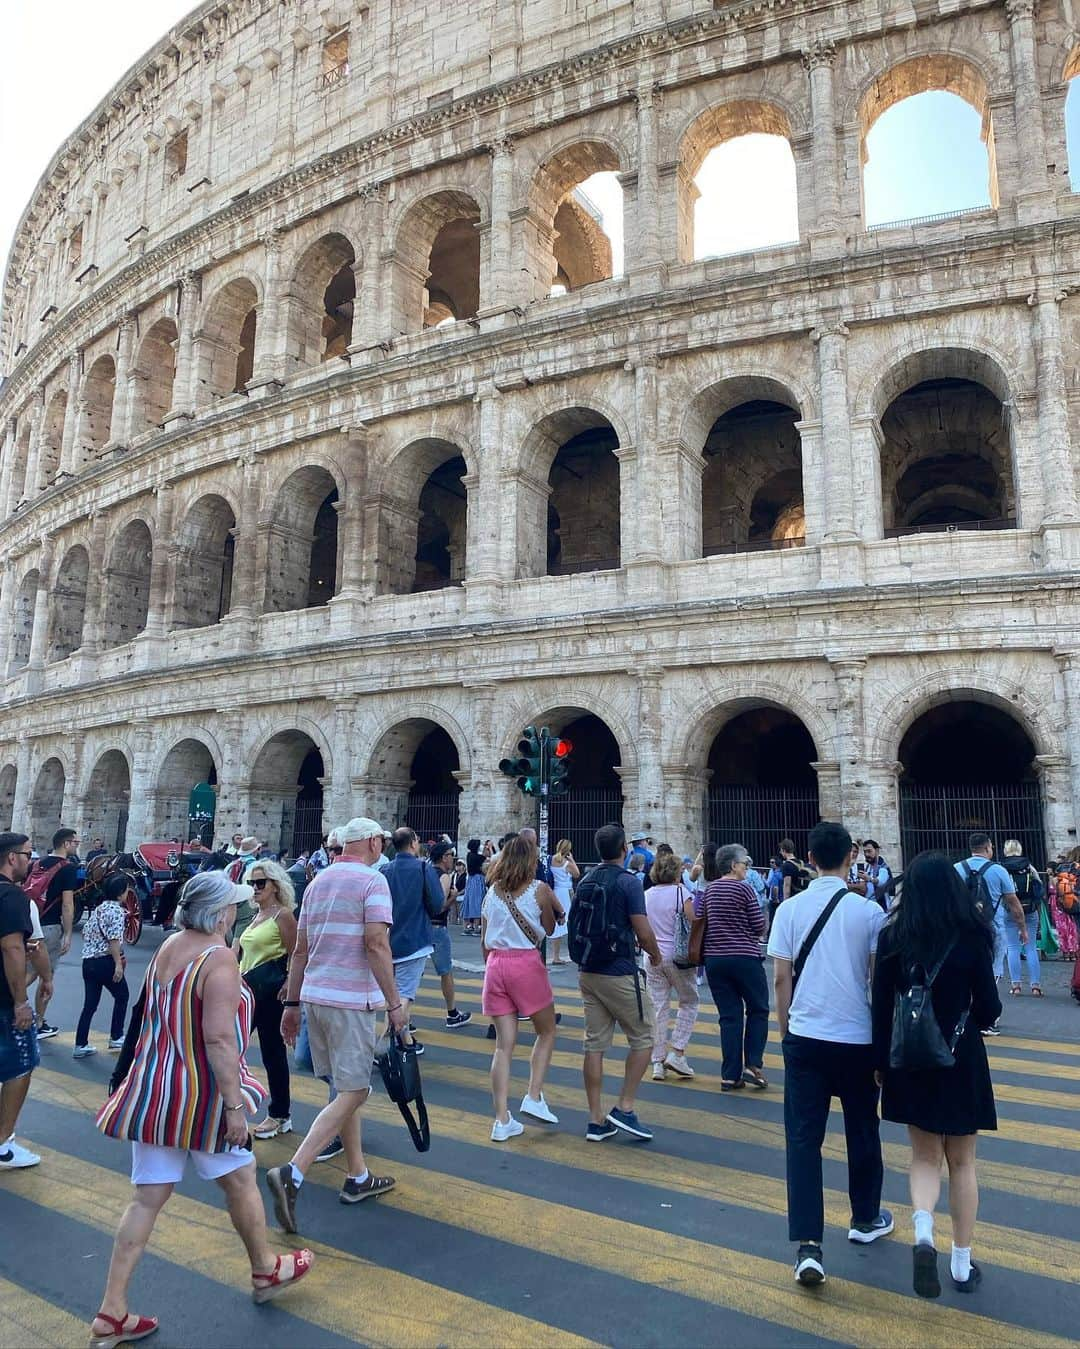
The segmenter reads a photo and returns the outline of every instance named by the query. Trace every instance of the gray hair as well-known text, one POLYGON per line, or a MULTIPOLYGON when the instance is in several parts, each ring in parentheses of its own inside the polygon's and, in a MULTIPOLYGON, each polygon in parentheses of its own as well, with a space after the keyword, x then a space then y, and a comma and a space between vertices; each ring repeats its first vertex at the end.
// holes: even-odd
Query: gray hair
POLYGON ((279 904, 290 912, 294 912, 296 907, 295 889, 287 872, 280 863, 271 859, 256 859, 246 870, 243 883, 252 885, 252 877, 256 871, 260 872, 273 884, 279 904))
POLYGON ((744 861, 749 861, 748 851, 740 844, 728 844, 718 849, 716 855, 716 864, 718 876, 722 877, 731 873, 733 866, 744 861))
POLYGON ((1003 855, 1007 857, 1017 857, 1022 856, 1023 852, 1022 845, 1019 840, 1013 839, 1007 839, 1004 844, 1003 851, 1003 855))
POLYGON ((228 907, 237 903, 239 898, 236 887, 223 871, 209 871, 196 874, 185 883, 181 891, 177 912, 180 925, 184 928, 209 934, 217 930, 221 919, 228 907))

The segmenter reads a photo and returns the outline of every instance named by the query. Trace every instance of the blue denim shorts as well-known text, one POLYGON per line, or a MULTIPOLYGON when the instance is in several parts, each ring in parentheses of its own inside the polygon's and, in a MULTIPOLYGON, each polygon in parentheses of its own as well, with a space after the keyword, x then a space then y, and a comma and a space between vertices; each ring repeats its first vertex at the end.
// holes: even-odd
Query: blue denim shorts
POLYGON ((452 951, 451 938, 447 927, 432 925, 433 954, 431 958, 436 973, 439 977, 452 973, 452 951))
POLYGON ((24 1031, 15 1030, 13 1010, 0 1008, 0 1083, 17 1079, 30 1073, 39 1065, 40 1059, 36 1029, 34 1025, 24 1031))

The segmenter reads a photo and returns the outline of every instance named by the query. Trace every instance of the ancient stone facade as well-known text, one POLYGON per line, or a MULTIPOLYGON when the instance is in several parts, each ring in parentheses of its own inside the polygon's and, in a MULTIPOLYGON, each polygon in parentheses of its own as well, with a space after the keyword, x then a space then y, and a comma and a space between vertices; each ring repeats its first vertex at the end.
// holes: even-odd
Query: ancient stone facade
MULTIPOLYGON (((1080 37, 1065 0, 942 0, 918 5, 867 0, 475 0, 451 7, 426 0, 211 0, 178 26, 117 85, 50 163, 23 219, 4 282, 0 497, 0 814, 44 837, 59 820, 130 841, 185 829, 189 788, 207 778, 218 786, 218 836, 244 823, 276 840, 300 797, 335 821, 357 810, 396 821, 422 787, 460 795, 460 837, 501 832, 525 807, 495 766, 527 723, 604 725, 584 730, 578 776, 615 781, 626 821, 689 850, 702 838, 709 781, 757 800, 748 756, 781 714, 801 730, 818 807, 899 854, 906 743, 935 708, 995 709, 1028 746, 1004 778, 1038 782, 1047 847, 1071 845, 1080 790, 1080 645, 1077 409, 1080 404, 1080 202, 1068 189, 1063 104, 1080 37), (866 229, 860 191, 867 132, 884 109, 928 88, 958 92, 982 114, 992 206, 955 217, 866 229), (695 261, 694 178, 710 148, 752 130, 787 137, 795 159, 801 238, 782 248, 695 261), (624 197, 625 268, 613 279, 610 245, 574 188, 595 171, 617 172, 624 197), (738 755, 717 750, 720 732, 757 726, 738 755)), ((784 779, 792 739, 779 741, 773 779, 784 779)), ((975 716, 968 743, 995 732, 975 716)))

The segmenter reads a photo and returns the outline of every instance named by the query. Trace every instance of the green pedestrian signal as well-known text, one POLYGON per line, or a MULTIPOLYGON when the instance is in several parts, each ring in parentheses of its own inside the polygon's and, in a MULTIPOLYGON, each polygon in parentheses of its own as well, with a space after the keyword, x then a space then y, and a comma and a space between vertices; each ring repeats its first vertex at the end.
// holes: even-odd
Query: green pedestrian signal
POLYGON ((517 787, 526 795, 535 796, 540 794, 543 775, 543 745, 541 735, 533 725, 526 727, 517 745, 517 758, 500 760, 499 768, 502 773, 515 779, 517 787))

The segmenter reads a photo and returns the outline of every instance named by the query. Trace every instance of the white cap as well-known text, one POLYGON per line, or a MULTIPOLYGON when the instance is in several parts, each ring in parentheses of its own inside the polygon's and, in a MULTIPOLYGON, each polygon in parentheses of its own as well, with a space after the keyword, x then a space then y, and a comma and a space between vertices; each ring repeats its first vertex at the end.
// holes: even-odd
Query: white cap
POLYGON ((363 841, 375 837, 383 837, 385 832, 380 824, 367 817, 357 817, 350 820, 344 825, 337 828, 338 841, 343 845, 353 842, 363 841))

